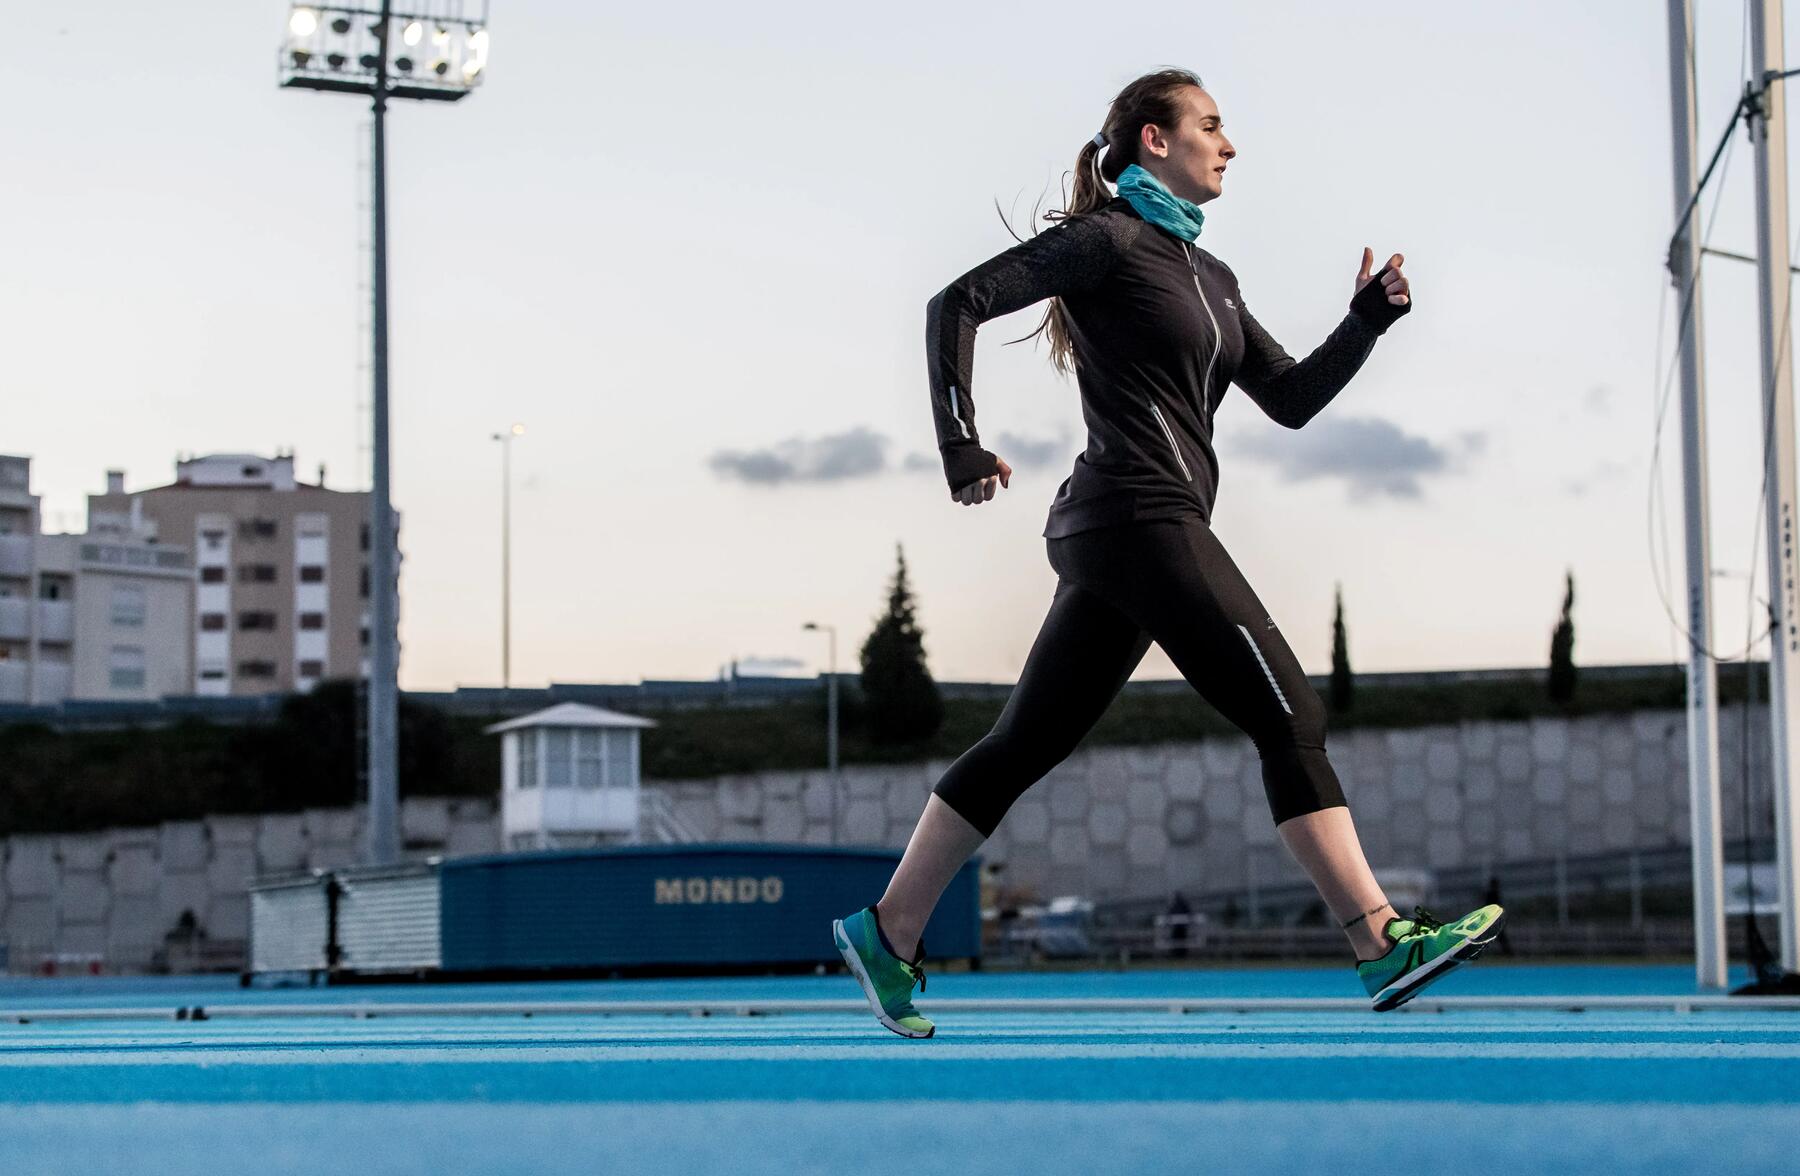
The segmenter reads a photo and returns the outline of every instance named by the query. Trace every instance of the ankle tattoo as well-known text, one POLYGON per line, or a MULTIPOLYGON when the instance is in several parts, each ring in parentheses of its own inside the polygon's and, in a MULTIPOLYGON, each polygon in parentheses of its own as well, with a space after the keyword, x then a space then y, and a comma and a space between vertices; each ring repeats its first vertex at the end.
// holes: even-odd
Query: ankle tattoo
POLYGON ((1376 907, 1366 910, 1353 919, 1342 924, 1343 928, 1347 930, 1355 925, 1364 921, 1371 915, 1390 908, 1390 904, 1384 902, 1376 907))

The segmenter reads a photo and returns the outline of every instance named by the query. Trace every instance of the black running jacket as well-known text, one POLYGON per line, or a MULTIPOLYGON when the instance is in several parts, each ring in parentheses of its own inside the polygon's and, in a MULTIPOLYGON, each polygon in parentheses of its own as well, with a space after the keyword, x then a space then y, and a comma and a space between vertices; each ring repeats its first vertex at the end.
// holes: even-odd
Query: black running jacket
POLYGON ((981 446, 970 382, 978 324, 1057 296, 1067 311, 1088 441, 1052 503, 1043 535, 1054 538, 1101 526, 1195 513, 1209 522, 1219 478, 1212 442, 1214 414, 1233 381, 1274 421, 1296 430, 1318 413, 1353 377, 1387 327, 1412 307, 1388 304, 1378 275, 1355 294, 1346 317, 1308 358, 1297 362, 1251 317, 1233 272, 1210 253, 1143 220, 1124 198, 1116 198, 1091 213, 1069 218, 966 273, 930 300, 927 310, 927 346, 931 401, 940 452, 951 491, 997 472, 995 455, 981 446))

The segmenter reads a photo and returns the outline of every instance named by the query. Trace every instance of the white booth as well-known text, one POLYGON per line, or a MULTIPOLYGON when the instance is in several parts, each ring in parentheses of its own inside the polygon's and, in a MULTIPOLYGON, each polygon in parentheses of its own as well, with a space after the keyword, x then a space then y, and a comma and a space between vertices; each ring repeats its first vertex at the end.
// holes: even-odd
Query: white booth
POLYGON ((507 850, 580 847, 637 840, 640 818, 640 731, 655 726, 654 721, 572 701, 488 727, 486 733, 502 735, 502 841, 507 850))

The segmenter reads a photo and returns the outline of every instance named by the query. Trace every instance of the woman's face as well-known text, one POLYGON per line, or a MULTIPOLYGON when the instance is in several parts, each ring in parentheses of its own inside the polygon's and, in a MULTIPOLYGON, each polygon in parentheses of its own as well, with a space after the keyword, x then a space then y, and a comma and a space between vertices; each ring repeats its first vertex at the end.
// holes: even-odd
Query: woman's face
POLYGON ((1174 129, 1148 124, 1141 130, 1140 158, 1143 164, 1176 195, 1200 205, 1221 196, 1226 165, 1237 153, 1222 131, 1222 121, 1214 101, 1202 88, 1186 87, 1182 99, 1184 112, 1174 129))

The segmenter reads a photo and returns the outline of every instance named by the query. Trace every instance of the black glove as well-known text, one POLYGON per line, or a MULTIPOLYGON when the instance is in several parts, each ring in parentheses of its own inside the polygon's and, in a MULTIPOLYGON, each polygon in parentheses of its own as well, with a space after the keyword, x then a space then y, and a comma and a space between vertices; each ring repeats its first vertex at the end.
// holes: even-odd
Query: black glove
POLYGON ((1383 277, 1391 271, 1391 267, 1385 267, 1356 292, 1349 305, 1350 311, 1370 326, 1377 334, 1381 334, 1394 322, 1412 310, 1412 299, 1409 291, 1407 302, 1401 306, 1388 302, 1383 283, 1383 277))
POLYGON ((940 451, 950 489, 953 494, 969 484, 999 474, 997 456, 972 442, 944 446, 940 451))

